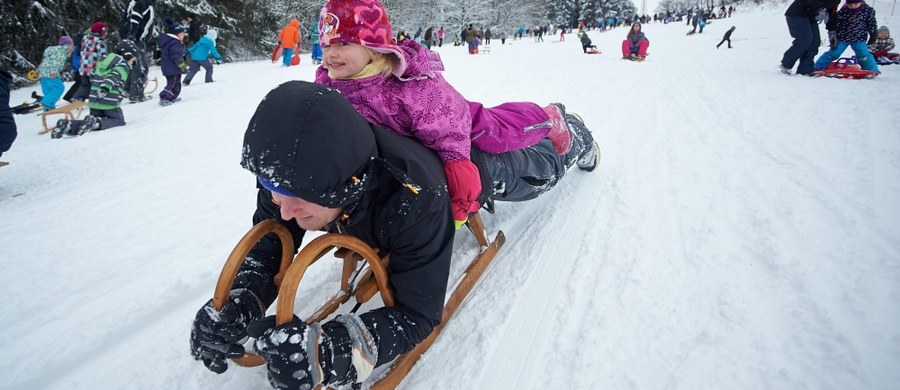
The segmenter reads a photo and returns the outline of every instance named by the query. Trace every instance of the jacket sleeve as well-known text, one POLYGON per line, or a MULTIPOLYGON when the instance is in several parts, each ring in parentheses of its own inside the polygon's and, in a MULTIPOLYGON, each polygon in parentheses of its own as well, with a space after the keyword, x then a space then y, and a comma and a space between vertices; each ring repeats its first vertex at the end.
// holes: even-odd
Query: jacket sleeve
POLYGON ((210 52, 214 57, 215 58, 220 61, 222 60, 222 57, 216 48, 216 45, 211 43, 210 46, 210 52))
MULTIPOLYGON (((277 298, 278 288, 273 281, 278 272, 281 259, 281 242, 275 234, 269 234, 259 241, 245 258, 244 262, 241 266, 233 284, 231 288, 246 288, 255 294, 267 308, 277 298)), ((292 255, 297 252, 305 232, 295 223, 281 219, 279 207, 272 202, 271 192, 259 187, 257 197, 257 208, 253 217, 254 226, 262 221, 273 219, 290 230, 294 242, 292 255)))
POLYGON ((441 320, 448 282, 454 235, 447 198, 444 194, 422 193, 417 195, 409 193, 397 200, 397 204, 385 208, 399 211, 394 218, 382 217, 388 220, 384 245, 390 252, 389 270, 391 287, 396 304, 393 308, 383 307, 365 313, 360 317, 377 340, 379 354, 376 366, 389 362, 399 355, 409 350, 426 338, 441 320), (408 207, 401 207, 402 203, 423 205, 419 210, 412 210, 408 207), (415 195, 419 199, 409 199, 415 195))

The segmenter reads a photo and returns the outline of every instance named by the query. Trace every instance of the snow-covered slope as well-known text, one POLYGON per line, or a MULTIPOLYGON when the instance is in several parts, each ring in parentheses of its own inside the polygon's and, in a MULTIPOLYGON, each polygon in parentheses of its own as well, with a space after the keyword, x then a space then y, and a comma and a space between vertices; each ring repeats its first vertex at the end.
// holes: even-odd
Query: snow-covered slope
MULTIPOLYGON (((537 44, 528 39, 504 46, 495 41, 491 55, 469 56, 462 47, 440 47, 450 81, 466 96, 490 105, 512 100, 561 101, 584 118, 603 147, 602 167, 590 174, 573 170, 556 189, 531 203, 499 204, 497 213, 485 217, 490 232, 502 229, 509 239, 483 280, 402 386, 411 389, 630 388, 653 389, 890 389, 900 383, 900 159, 899 67, 886 67, 876 80, 852 81, 783 76, 774 68, 790 42, 781 9, 742 14, 742 8, 733 18, 709 24, 703 34, 687 37, 683 23, 645 25, 651 44, 648 62, 621 62, 619 48, 626 30, 590 33, 603 55, 584 55, 574 34, 561 43, 554 35, 537 44), (724 31, 735 24, 734 49, 715 48, 724 31)), ((35 135, 41 124, 37 116, 16 116, 20 137, 3 159, 12 164, 0 169, 0 324, 0 389, 236 389, 268 387, 263 369, 230 368, 223 376, 210 373, 188 355, 189 328, 195 312, 211 295, 221 265, 237 240, 250 226, 255 197, 254 178, 238 166, 243 130, 260 99, 277 84, 292 79, 312 80, 314 69, 307 56, 299 68, 284 69, 264 61, 216 66, 215 83, 186 86, 182 102, 164 109, 153 102, 124 106, 128 126, 61 141, 35 135)), ((307 287, 332 283, 339 265, 335 261, 311 271, 307 287)), ((468 262, 476 248, 470 233, 457 235, 457 259, 468 262)), ((298 301, 300 314, 331 292, 307 289, 298 301)), ((12 104, 24 101, 31 90, 13 91, 12 104)), ((900 31, 895 19, 880 17, 880 22, 900 31)))

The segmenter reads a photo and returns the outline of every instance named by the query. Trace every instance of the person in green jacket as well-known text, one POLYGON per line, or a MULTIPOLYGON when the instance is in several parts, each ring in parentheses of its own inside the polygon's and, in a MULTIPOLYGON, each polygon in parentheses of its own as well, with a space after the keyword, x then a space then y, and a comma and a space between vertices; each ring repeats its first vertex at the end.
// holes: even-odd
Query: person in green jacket
POLYGON ((63 94, 65 90, 60 74, 66 65, 68 57, 74 49, 74 41, 68 36, 61 36, 58 41, 58 45, 47 47, 44 52, 42 61, 37 71, 40 76, 40 83, 44 96, 41 102, 44 111, 52 110, 56 108, 56 103, 63 94))
POLYGON ((72 120, 60 119, 51 133, 51 138, 60 138, 64 135, 80 136, 90 131, 102 130, 125 125, 124 115, 120 106, 123 99, 128 93, 126 83, 130 71, 139 53, 138 49, 132 41, 126 40, 119 43, 115 49, 115 54, 109 54, 98 62, 91 79, 91 86, 88 106, 90 113, 82 120, 72 120))

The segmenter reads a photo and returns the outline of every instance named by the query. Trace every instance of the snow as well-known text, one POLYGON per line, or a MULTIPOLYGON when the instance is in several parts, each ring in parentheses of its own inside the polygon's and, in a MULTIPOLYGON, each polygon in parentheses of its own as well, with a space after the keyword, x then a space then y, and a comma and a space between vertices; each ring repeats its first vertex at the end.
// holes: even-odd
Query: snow
MULTIPOLYGON (((560 101, 582 116, 603 148, 602 166, 591 174, 574 170, 554 189, 533 202, 498 204, 496 215, 484 215, 489 232, 504 231, 508 240, 477 287, 400 388, 411 389, 617 388, 621 389, 890 389, 900 383, 900 155, 898 67, 884 67, 876 80, 813 79, 780 74, 775 67, 790 42, 781 9, 747 12, 742 8, 731 19, 710 23, 702 34, 686 37, 683 23, 645 25, 651 55, 643 64, 619 60, 624 29, 590 35, 603 54, 583 56, 575 34, 537 44, 528 39, 504 46, 495 41, 491 55, 469 56, 462 47, 440 47, 449 80, 466 96, 490 105, 513 100, 560 101), (713 47, 732 24, 735 49, 713 47)), ((20 137, 2 159, 12 164, 0 169, 0 290, 5 306, 0 313, 0 389, 235 389, 268 387, 265 369, 232 367, 224 375, 214 375, 189 356, 188 338, 193 315, 210 297, 227 254, 250 227, 255 201, 254 178, 239 166, 243 132, 258 103, 271 88, 290 79, 313 80, 314 70, 306 54, 299 68, 285 69, 265 61, 217 65, 214 84, 202 84, 202 73, 183 92, 184 101, 165 108, 151 102, 124 106, 127 126, 67 140, 35 135, 41 125, 37 115, 16 116, 20 137)), ((297 313, 308 313, 334 291, 338 262, 320 262, 308 272, 297 301, 297 313)), ((471 234, 461 231, 456 240, 454 270, 457 275, 477 250, 471 234)), ((12 105, 27 100, 32 88, 13 91, 12 105)), ((880 23, 900 32, 896 18, 879 16, 880 23)))

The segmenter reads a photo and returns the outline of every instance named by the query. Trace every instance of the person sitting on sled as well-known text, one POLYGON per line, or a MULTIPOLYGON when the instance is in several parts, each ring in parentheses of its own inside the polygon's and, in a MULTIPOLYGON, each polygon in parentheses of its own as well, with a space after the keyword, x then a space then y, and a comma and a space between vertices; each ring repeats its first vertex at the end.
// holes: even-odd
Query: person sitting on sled
POLYGON ((623 41, 622 46, 623 59, 638 59, 642 60, 646 58, 646 53, 649 46, 649 41, 641 30, 641 23, 637 22, 634 22, 629 30, 625 41, 623 41))
POLYGON ((874 57, 869 51, 867 45, 868 37, 876 38, 877 25, 874 8, 870 7, 862 0, 846 0, 846 5, 836 13, 836 45, 830 50, 822 54, 815 62, 814 67, 816 71, 824 71, 832 61, 839 59, 849 45, 855 53, 859 64, 862 69, 880 73, 874 57))
POLYGON ((588 53, 589 49, 593 51, 596 51, 596 46, 592 44, 592 42, 587 33, 586 32, 580 35, 580 40, 582 44, 583 50, 584 53, 588 53))
MULTIPOLYGON (((328 87, 302 81, 290 81, 275 88, 263 98, 246 128, 241 165, 253 174, 258 189, 254 224, 272 218, 292 232, 295 254, 307 229, 346 233, 390 254, 389 285, 395 299, 394 307, 382 307, 360 314, 343 314, 325 323, 306 323, 295 317, 290 323, 275 326, 274 316, 263 318, 267 307, 276 299, 279 290, 274 281, 281 257, 281 244, 271 235, 265 237, 249 252, 231 287, 229 302, 218 312, 209 301, 197 312, 190 335, 191 355, 216 374, 227 370, 226 359, 243 356, 242 339, 248 335, 256 338, 254 348, 266 361, 270 385, 279 388, 311 388, 320 384, 335 387, 364 382, 375 367, 387 364, 425 339, 442 319, 455 231, 443 163, 438 154, 416 140, 367 122, 341 93, 328 87)), ((554 186, 573 164, 588 172, 599 162, 591 134, 578 117, 569 113, 566 118, 573 130, 572 147, 563 155, 557 154, 548 138, 524 149, 498 154, 472 150, 472 161, 478 166, 483 187, 496 190, 478 195, 478 203, 531 200, 554 186)))
POLYGON ((868 49, 876 59, 876 63, 883 64, 892 64, 900 63, 900 54, 891 52, 895 47, 894 41, 890 36, 890 32, 887 26, 881 26, 877 31, 877 37, 874 42, 868 45, 868 49))
MULTIPOLYGON (((329 0, 321 10, 319 23, 320 39, 324 52, 323 65, 317 69, 315 82, 340 90, 368 121, 403 135, 413 137, 438 153, 444 163, 454 215, 458 226, 463 225, 467 214, 479 208, 475 196, 481 191, 477 170, 470 160, 470 150, 474 148, 491 153, 502 153, 533 145, 545 138, 551 139, 558 155, 565 155, 571 143, 570 132, 565 123, 565 109, 562 104, 553 103, 543 107, 531 102, 511 102, 487 109, 480 103, 467 100, 442 77, 443 65, 437 53, 426 49, 414 40, 407 39, 397 42, 392 39, 390 19, 382 4, 376 0, 329 0), (355 22, 364 16, 373 22, 364 24, 355 22)), ((467 30, 473 41, 477 40, 475 29, 471 25, 467 30)))

